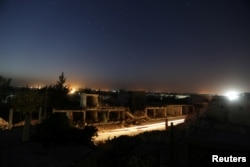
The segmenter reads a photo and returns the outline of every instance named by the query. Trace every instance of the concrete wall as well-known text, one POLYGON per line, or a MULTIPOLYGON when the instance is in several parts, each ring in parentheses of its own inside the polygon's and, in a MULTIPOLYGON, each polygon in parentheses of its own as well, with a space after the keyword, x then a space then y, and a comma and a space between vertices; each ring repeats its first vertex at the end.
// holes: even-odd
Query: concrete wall
POLYGON ((169 105, 171 106, 167 106, 167 115, 174 116, 181 116, 182 114, 182 107, 184 106, 178 105, 169 105))
POLYGON ((99 95, 97 94, 90 94, 82 93, 80 96, 80 106, 84 108, 92 108, 99 107, 99 97, 98 99, 99 95))

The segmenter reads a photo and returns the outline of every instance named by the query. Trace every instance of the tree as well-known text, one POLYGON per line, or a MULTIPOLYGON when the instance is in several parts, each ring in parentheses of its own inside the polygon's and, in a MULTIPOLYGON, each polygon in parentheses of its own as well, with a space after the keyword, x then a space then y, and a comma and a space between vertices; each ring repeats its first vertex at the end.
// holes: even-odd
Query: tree
POLYGON ((42 99, 40 95, 39 94, 38 90, 33 90, 28 88, 24 88, 18 92, 17 93, 15 101, 14 106, 17 110, 18 111, 22 112, 25 116, 25 120, 23 130, 22 141, 24 142, 29 141, 30 137, 30 125, 32 116, 32 112, 37 111, 38 111, 39 107, 43 106, 42 105, 42 99))
POLYGON ((146 105, 146 95, 144 91, 138 91, 134 92, 131 92, 130 101, 128 102, 128 106, 132 112, 134 112, 138 110, 144 110, 146 105))
POLYGON ((38 125, 38 129, 37 127, 38 132, 37 136, 39 141, 43 142, 44 144, 57 143, 64 143, 68 141, 68 137, 70 133, 71 126, 68 118, 65 114, 61 113, 53 113, 49 118, 45 119, 42 123, 38 125))
POLYGON ((68 87, 64 86, 64 85, 66 81, 66 79, 64 75, 64 73, 63 71, 59 77, 59 80, 58 80, 56 85, 55 85, 57 89, 62 90, 66 89, 68 87))
POLYGON ((69 88, 66 84, 65 86, 66 80, 66 76, 65 78, 63 71, 59 77, 59 79, 55 85, 52 85, 46 88, 47 93, 46 93, 48 96, 49 103, 48 105, 52 108, 64 108, 68 106, 69 102, 69 98, 68 94, 69 92, 69 88))
POLYGON ((0 76, 0 102, 4 101, 6 98, 8 94, 11 87, 10 88, 11 79, 3 78, 5 77, 0 76))
POLYGON ((38 141, 39 141, 48 146, 53 143, 56 144, 64 144, 73 143, 83 145, 93 144, 93 136, 97 136, 97 132, 98 130, 96 127, 92 126, 85 126, 84 129, 79 129, 72 126, 71 126, 68 118, 65 114, 61 113, 53 113, 50 117, 46 119, 39 125, 38 126, 38 132, 37 137, 38 141))

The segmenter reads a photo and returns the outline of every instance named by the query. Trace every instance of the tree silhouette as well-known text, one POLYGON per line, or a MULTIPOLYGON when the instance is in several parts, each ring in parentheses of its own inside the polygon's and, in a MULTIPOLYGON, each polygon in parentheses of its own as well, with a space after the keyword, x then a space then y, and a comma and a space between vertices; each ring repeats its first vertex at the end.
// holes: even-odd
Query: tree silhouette
POLYGON ((66 84, 65 86, 66 80, 66 76, 65 78, 63 71, 59 77, 59 79, 55 85, 52 85, 47 88, 47 92, 48 96, 49 106, 52 108, 56 108, 58 109, 67 107, 69 104, 69 98, 68 94, 69 92, 69 88, 66 84))
POLYGON ((63 71, 59 77, 59 80, 58 80, 56 85, 55 85, 57 89, 62 90, 68 87, 64 85, 66 81, 66 76, 65 78, 64 73, 63 71))
POLYGON ((3 78, 5 77, 0 76, 0 102, 4 101, 6 98, 6 97, 8 94, 11 87, 10 88, 11 79, 3 78))
POLYGON ((40 95, 39 94, 38 90, 34 90, 27 88, 25 88, 17 92, 16 99, 14 105, 14 106, 18 112, 19 111, 22 112, 25 116, 25 120, 23 130, 22 141, 24 142, 29 141, 30 137, 30 125, 32 116, 32 112, 38 111, 39 107, 43 106, 42 105, 42 99, 40 95))
POLYGON ((131 92, 130 99, 128 103, 128 107, 130 108, 130 111, 135 112, 133 111, 140 110, 144 110, 146 105, 146 96, 145 92, 141 91, 143 92, 137 91, 139 92, 131 92))

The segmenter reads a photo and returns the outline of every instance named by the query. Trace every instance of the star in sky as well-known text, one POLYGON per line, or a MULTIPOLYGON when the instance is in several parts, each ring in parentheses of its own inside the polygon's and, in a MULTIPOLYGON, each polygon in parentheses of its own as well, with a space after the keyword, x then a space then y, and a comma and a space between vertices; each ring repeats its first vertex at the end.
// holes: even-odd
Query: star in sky
POLYGON ((76 0, 39 0, 35 1, 23 0, 14 0, 10 1, 2 1, 0 5, 0 75, 12 78, 15 85, 54 84, 61 72, 65 73, 68 83, 80 87, 88 87, 106 89, 118 89, 122 88, 184 92, 210 92, 217 93, 232 87, 244 91, 249 91, 249 72, 248 67, 250 48, 250 21, 250 6, 248 1, 228 1, 206 0, 202 1, 190 0, 169 1, 161 0, 157 1, 151 0, 140 1, 136 0, 93 0, 80 1, 76 0))

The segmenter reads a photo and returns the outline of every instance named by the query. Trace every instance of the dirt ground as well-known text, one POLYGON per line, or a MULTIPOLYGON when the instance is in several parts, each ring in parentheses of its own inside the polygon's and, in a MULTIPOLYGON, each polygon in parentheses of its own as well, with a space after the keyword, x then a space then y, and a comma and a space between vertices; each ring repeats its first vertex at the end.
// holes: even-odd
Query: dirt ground
MULTIPOLYGON (((73 145, 59 146, 54 146, 47 148, 43 147, 40 143, 35 142, 21 143, 22 128, 17 128, 10 131, 9 130, 1 131, 0 134, 0 164, 1 167, 18 167, 16 166, 25 167, 66 167, 73 166, 78 161, 88 155, 92 150, 86 146, 77 146, 73 145)), ((34 128, 33 130, 32 132, 34 132, 34 128)))
MULTIPOLYGON (((49 148, 42 147, 42 144, 35 142, 22 143, 21 139, 22 137, 22 127, 17 127, 10 130, 6 130, 0 131, 0 167, 14 167, 18 166, 33 167, 66 167, 73 166, 81 159, 88 155, 92 150, 86 146, 77 146, 73 145, 59 146, 53 146, 49 148)), ((131 122, 127 123, 125 122, 121 123, 121 122, 105 124, 95 124, 99 132, 104 132, 102 131, 108 130, 126 127, 137 125, 141 125, 159 122, 164 121, 159 119, 160 120, 141 120, 137 122, 131 122)), ((31 135, 35 133, 35 127, 31 126, 31 135)))

